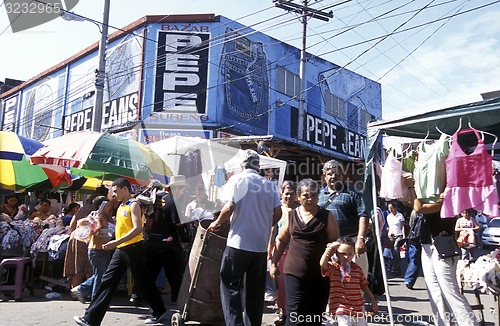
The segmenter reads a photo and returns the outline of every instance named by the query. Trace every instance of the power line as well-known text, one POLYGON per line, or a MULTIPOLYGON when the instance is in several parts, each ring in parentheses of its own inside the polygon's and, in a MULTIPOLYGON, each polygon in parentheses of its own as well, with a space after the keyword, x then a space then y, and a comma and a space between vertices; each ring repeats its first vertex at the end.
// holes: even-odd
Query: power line
MULTIPOLYGON (((218 86, 217 84, 216 86, 218 86)), ((212 64, 213 64, 213 63, 212 62, 212 64)))

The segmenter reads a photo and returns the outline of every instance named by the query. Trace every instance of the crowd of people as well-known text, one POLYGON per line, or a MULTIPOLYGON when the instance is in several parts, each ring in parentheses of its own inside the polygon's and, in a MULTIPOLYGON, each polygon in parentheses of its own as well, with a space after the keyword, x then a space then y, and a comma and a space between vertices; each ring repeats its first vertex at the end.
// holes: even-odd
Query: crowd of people
MULTIPOLYGON (((128 180, 121 177, 112 183, 110 195, 104 186, 82 204, 71 203, 66 207, 53 208, 60 202, 41 195, 27 205, 21 205, 15 195, 6 196, 2 211, 4 220, 28 219, 45 221, 57 216, 57 223, 68 228, 70 232, 64 266, 64 276, 68 278, 74 297, 83 303, 90 302, 83 316, 74 316, 77 325, 100 325, 116 291, 128 268, 134 280, 134 298, 140 297, 151 309, 151 315, 145 321, 146 325, 161 322, 167 313, 157 281, 163 273, 170 288, 170 301, 175 304, 179 295, 191 233, 185 222, 191 220, 214 219, 206 231, 216 231, 225 223, 229 223, 229 231, 220 269, 220 291, 225 325, 261 325, 268 272, 276 283, 276 325, 322 325, 326 316, 342 325, 366 325, 365 312, 378 313, 377 297, 370 291, 367 275, 370 269, 367 251, 369 237, 373 235, 373 224, 361 195, 346 182, 345 170, 339 161, 331 160, 322 165, 324 188, 316 180, 305 178, 296 183, 286 180, 279 187, 266 175, 260 173, 259 156, 255 151, 246 150, 241 164, 242 171, 230 177, 225 184, 220 212, 209 202, 204 187, 196 187, 195 198, 188 198, 183 194, 188 184, 183 176, 172 176, 167 187, 153 183, 147 190, 149 202, 145 204, 134 194, 128 180)), ((382 208, 379 220, 385 247, 389 249, 387 269, 396 276, 403 275, 406 286, 412 289, 419 274, 423 271, 433 312, 441 326, 450 324, 449 313, 453 313, 459 325, 476 325, 476 321, 470 318, 471 308, 457 287, 455 257, 441 259, 433 246, 433 239, 444 232, 458 236, 462 242, 462 259, 473 260, 473 248, 480 243, 476 236, 481 229, 471 210, 464 211, 459 219, 441 219, 439 213, 442 202, 431 204, 420 201, 414 193, 411 208, 392 201, 382 208), (405 246, 408 266, 405 272, 401 259, 401 246, 405 246)))

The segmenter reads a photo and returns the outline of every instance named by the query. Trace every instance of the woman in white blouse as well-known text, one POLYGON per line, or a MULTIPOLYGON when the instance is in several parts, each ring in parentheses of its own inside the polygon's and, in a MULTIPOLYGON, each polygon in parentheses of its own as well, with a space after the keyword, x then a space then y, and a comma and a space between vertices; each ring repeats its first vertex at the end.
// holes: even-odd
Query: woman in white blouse
POLYGON ((405 237, 405 219, 403 215, 399 212, 395 203, 389 203, 388 206, 389 213, 386 218, 388 226, 388 236, 389 248, 391 249, 393 258, 392 262, 393 266, 392 272, 397 276, 401 275, 400 258, 400 247, 405 237))

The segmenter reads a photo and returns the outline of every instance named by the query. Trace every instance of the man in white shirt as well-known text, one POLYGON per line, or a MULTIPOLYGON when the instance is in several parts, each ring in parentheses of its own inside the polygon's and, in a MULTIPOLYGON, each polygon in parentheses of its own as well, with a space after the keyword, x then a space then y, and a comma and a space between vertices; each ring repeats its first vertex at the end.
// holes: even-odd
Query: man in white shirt
POLYGON ((221 281, 221 298, 224 316, 226 325, 244 325, 243 311, 252 325, 261 325, 262 319, 266 278, 267 256, 267 249, 272 227, 281 217, 281 206, 280 197, 275 183, 259 175, 260 158, 257 152, 250 150, 245 150, 241 164, 244 171, 231 177, 224 188, 227 201, 217 219, 209 226, 208 230, 216 230, 225 222, 230 221, 230 228, 227 240, 227 245, 222 259, 220 275, 221 281), (245 297, 245 302, 241 299, 245 297))

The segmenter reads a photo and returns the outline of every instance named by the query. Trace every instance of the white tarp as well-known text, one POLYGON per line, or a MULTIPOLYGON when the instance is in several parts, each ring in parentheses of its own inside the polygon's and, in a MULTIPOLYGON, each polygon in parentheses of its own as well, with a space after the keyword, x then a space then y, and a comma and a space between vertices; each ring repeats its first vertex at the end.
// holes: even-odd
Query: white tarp
MULTIPOLYGON (((204 183, 207 184, 207 175, 213 174, 216 167, 223 167, 227 170, 232 170, 236 172, 240 169, 240 164, 241 160, 240 156, 243 150, 233 147, 221 144, 217 142, 197 137, 174 136, 170 138, 149 144, 150 148, 161 157, 164 162, 170 167, 174 175, 179 174, 180 158, 191 150, 195 150, 199 149, 201 158, 204 183)), ((283 182, 287 163, 284 161, 262 155, 260 155, 260 168, 265 169, 269 168, 278 169, 278 186, 283 182)))

